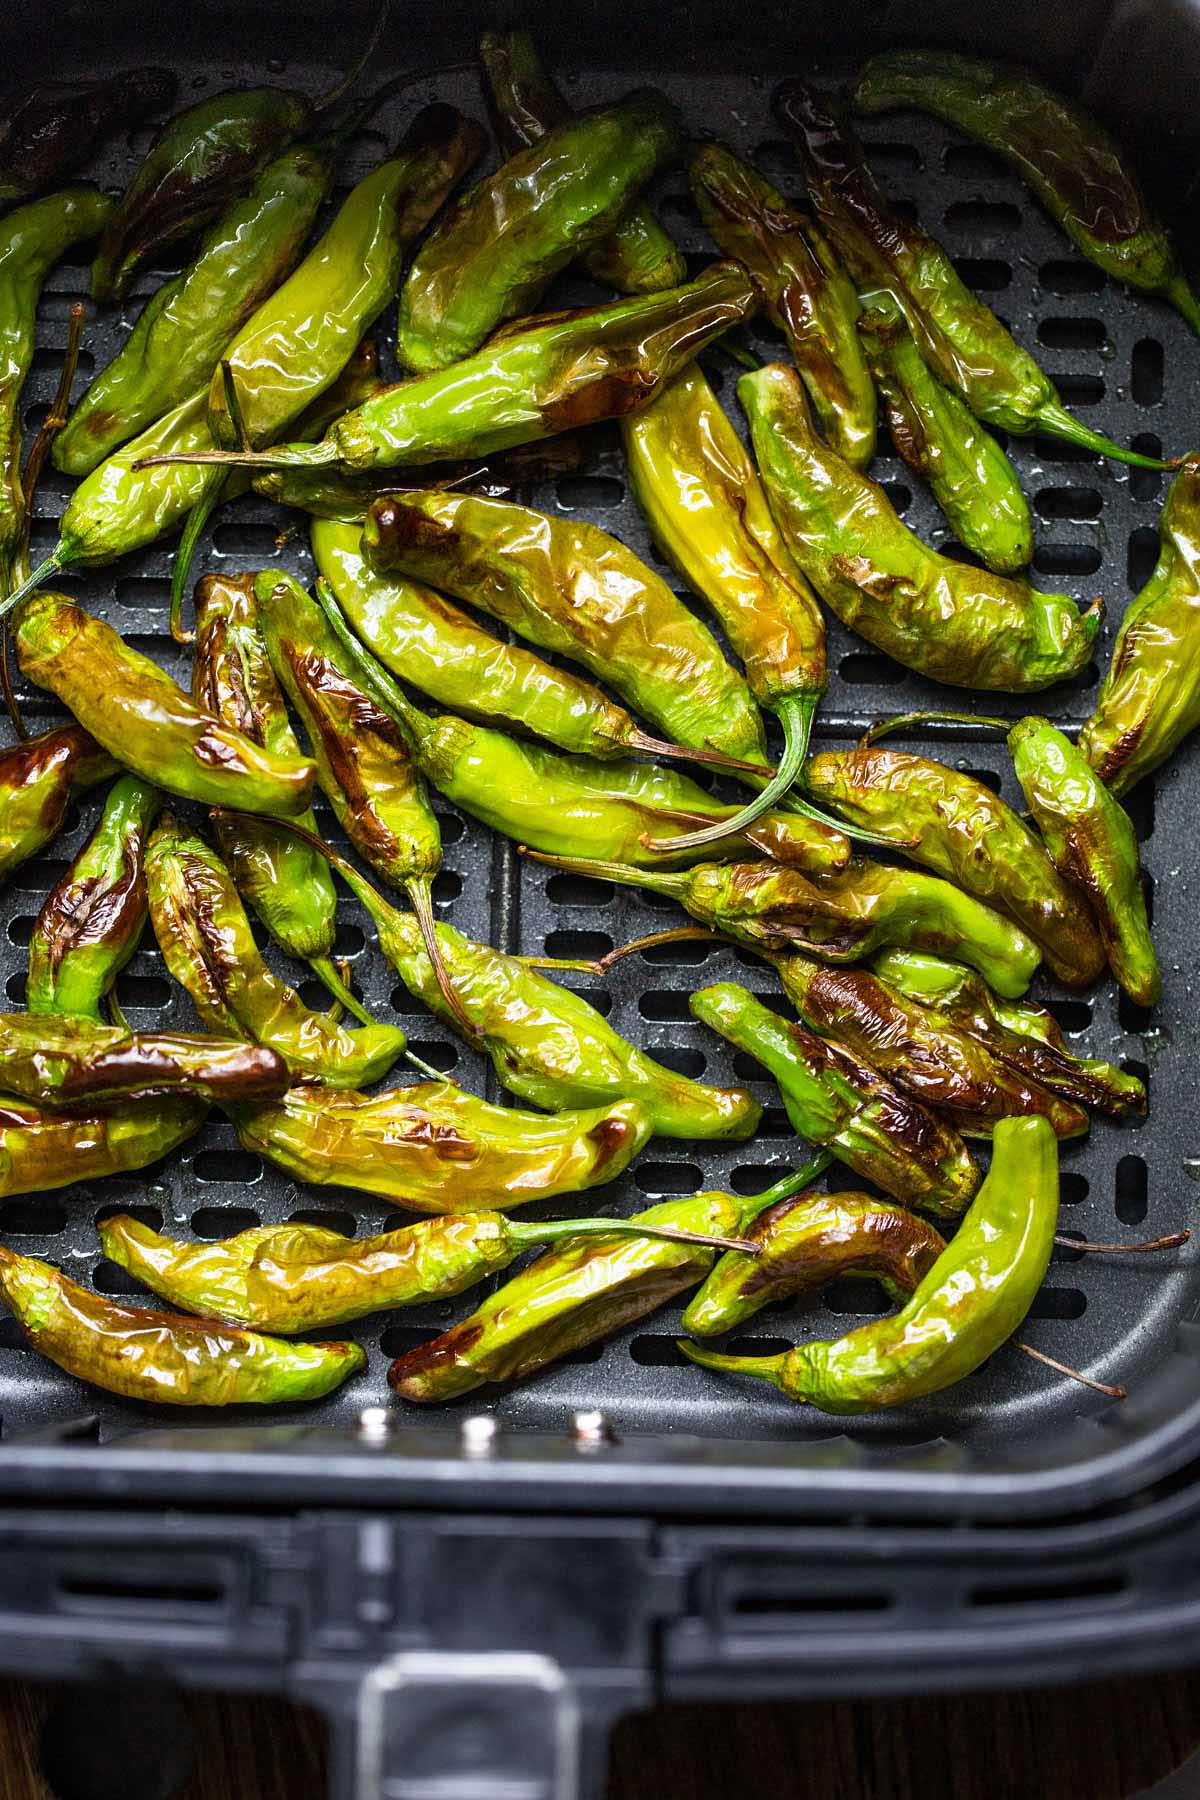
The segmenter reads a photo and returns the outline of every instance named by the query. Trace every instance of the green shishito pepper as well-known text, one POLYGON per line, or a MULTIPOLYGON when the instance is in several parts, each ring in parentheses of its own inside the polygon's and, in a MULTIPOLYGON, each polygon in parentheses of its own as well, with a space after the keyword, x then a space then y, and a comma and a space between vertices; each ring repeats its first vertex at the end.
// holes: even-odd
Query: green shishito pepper
POLYGON ((760 472, 787 548, 817 591, 842 622, 901 663, 941 683, 1014 692, 1034 691, 1070 677, 1087 664, 1100 619, 1100 602, 1082 615, 1068 596, 1040 594, 1023 581, 969 567, 932 551, 902 523, 880 485, 845 462, 816 435, 797 374, 776 363, 741 377, 737 389, 748 417, 760 472))
POLYGON ((1200 681, 1196 674, 1200 649, 1200 458, 1190 458, 1184 463, 1169 490, 1160 521, 1160 548, 1157 563, 1148 581, 1125 612, 1093 714, 1080 731, 1079 748, 1115 796, 1121 796, 1165 760, 1200 723, 1200 681))
MULTIPOLYGON (((343 1323, 383 1310, 419 1305, 454 1297, 504 1269, 528 1249, 576 1237, 618 1236, 704 1244, 698 1234, 603 1217, 524 1224, 492 1210, 429 1218, 403 1228, 365 1238, 350 1238, 318 1225, 295 1223, 256 1227, 215 1243, 184 1242, 161 1235, 130 1215, 110 1216, 98 1228, 104 1253, 171 1304, 207 1316, 287 1334, 343 1323)), ((749 1241, 724 1235, 709 1240, 710 1246, 740 1246, 744 1261, 753 1265, 754 1248, 749 1241)))
POLYGON ((870 115, 907 107, 929 112, 969 134, 1010 161, 1085 256, 1110 275, 1142 291, 1159 295, 1175 306, 1194 329, 1200 331, 1200 304, 1186 279, 1165 226, 1155 217, 1117 143, 1086 110, 1026 75, 984 60, 938 50, 899 50, 872 57, 862 71, 853 97, 857 109, 870 115))
POLYGON ((577 660, 678 743, 763 764, 767 758, 762 723, 747 683, 725 660, 715 640, 670 588, 619 541, 587 521, 551 517, 509 502, 429 490, 387 496, 371 506, 362 535, 362 548, 375 570, 416 579, 483 610, 541 648, 577 660))
POLYGON ((230 1039, 171 1033, 134 1033, 126 1027, 108 1026, 86 1018, 48 1014, 0 1013, 0 1059, 6 1091, 36 1104, 67 1107, 94 1105, 104 1101, 188 1093, 217 1103, 273 1097, 286 1089, 288 1076, 285 1061, 271 1050, 230 1039))
POLYGON ((401 293, 396 354, 403 365, 421 373, 443 368, 472 354, 500 323, 531 310, 556 274, 581 253, 605 239, 641 188, 681 147, 681 131, 674 111, 661 95, 645 89, 610 107, 570 117, 479 181, 438 222, 416 254, 401 293))
POLYGON ((1029 564, 1033 551, 1033 526, 1029 505, 1012 464, 995 438, 980 425, 957 393, 943 386, 925 362, 892 295, 878 289, 865 296, 859 330, 882 401, 894 447, 907 466, 927 482, 958 541, 998 574, 1016 574, 1029 564))
POLYGON ((88 1017, 102 1023, 101 1005, 139 944, 147 914, 144 856, 147 836, 161 802, 157 789, 135 776, 125 776, 112 786, 95 833, 44 903, 31 936, 26 1004, 30 1013, 88 1017))
POLYGON ((92 1109, 75 1107, 68 1112, 58 1111, 4 1094, 0 1096, 0 1198, 55 1189, 137 1170, 159 1162, 198 1130, 209 1110, 206 1102, 182 1095, 107 1103, 92 1109))
POLYGON ((775 93, 775 111, 797 147, 814 207, 860 289, 888 289, 901 308, 923 356, 945 385, 960 393, 974 414, 988 423, 1017 434, 1044 432, 1135 466, 1161 468, 1161 462, 1124 448, 1081 423, 1068 412, 1052 383, 984 303, 962 282, 945 250, 916 225, 887 210, 857 144, 835 118, 826 100, 800 80, 787 80, 775 93))
POLYGON ((823 1156, 749 1199, 712 1191, 650 1207, 630 1221, 614 1221, 615 1230, 599 1237, 583 1236, 549 1249, 486 1300, 466 1320, 397 1359, 387 1373, 390 1385, 407 1400, 427 1404, 452 1399, 488 1383, 519 1379, 638 1320, 706 1277, 717 1255, 713 1247, 641 1241, 619 1233, 627 1223, 711 1235, 739 1234, 761 1210, 810 1183, 830 1159, 823 1156))
POLYGON ((53 728, 40 736, 19 743, 0 753, 0 880, 4 880, 52 840, 60 828, 72 798, 113 775, 118 764, 80 725, 72 724, 53 728))
POLYGON ((764 1064, 778 1083, 788 1117, 799 1135, 830 1153, 895 1198, 940 1216, 955 1217, 964 1211, 979 1182, 979 1173, 958 1133, 841 1046, 779 1016, 737 983, 718 983, 692 994, 689 1004, 694 1016, 764 1064))
POLYGON ((0 203, 7 205, 27 200, 84 165, 109 135, 123 125, 131 128, 172 102, 178 83, 174 74, 164 69, 144 67, 123 71, 109 79, 58 81, 19 87, 7 96, 0 112, 0 203))
MULTIPOLYGON (((498 140, 507 156, 534 144, 572 116, 572 111, 541 63, 530 34, 522 31, 489 31, 480 38, 480 54, 498 140)), ((687 279, 686 260, 646 203, 631 201, 610 234, 585 250, 580 260, 591 276, 625 293, 651 292, 678 285, 687 279)))
POLYGON ((367 1366, 366 1352, 356 1343, 295 1343, 188 1317, 118 1304, 87 1291, 47 1263, 0 1246, 0 1298, 21 1325, 31 1346, 79 1379, 125 1398, 177 1405, 220 1406, 238 1403, 279 1403, 310 1400, 328 1393, 367 1366))
POLYGON ((168 814, 155 829, 146 854, 146 876, 152 925, 169 971, 191 996, 202 1024, 212 1033, 232 1037, 248 1036, 280 1053, 295 1077, 334 1087, 358 1087, 379 1080, 405 1050, 405 1034, 397 1027, 373 1023, 352 1031, 312 1010, 263 963, 232 879, 216 853, 168 814))
POLYGON ((486 1103, 450 1082, 423 1083, 373 1096, 296 1086, 274 1104, 230 1107, 239 1141, 299 1179, 319 1185, 349 1186, 414 1211, 455 1214, 476 1209, 484 1201, 497 1210, 588 1188, 616 1179, 647 1141, 652 1129, 644 1109, 633 1101, 561 1113, 553 1118, 486 1103))
POLYGON ((986 1179, 954 1237, 900 1312, 860 1327, 838 1340, 805 1343, 778 1357, 726 1356, 683 1341, 679 1346, 692 1361, 710 1369, 769 1380, 789 1398, 837 1415, 851 1415, 898 1405, 937 1392, 968 1375, 1006 1342, 1023 1320, 1049 1266, 1058 1214, 1058 1163, 1055 1137, 1044 1119, 1002 1120, 996 1128, 992 1163, 986 1179))
POLYGON ((697 146, 688 165, 691 190, 705 225, 723 253, 744 263, 762 292, 772 321, 783 333, 824 435, 839 454, 857 468, 867 468, 875 451, 877 399, 856 327, 860 307, 856 288, 813 219, 785 200, 761 174, 721 144, 711 142, 697 146))

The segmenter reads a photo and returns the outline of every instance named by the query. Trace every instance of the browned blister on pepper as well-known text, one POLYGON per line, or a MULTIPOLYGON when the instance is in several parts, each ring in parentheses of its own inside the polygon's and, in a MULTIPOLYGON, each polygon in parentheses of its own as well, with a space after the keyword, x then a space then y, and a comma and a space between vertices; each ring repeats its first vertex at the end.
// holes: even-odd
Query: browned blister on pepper
POLYGON ((58 833, 72 798, 113 774, 117 766, 112 757, 80 726, 73 724, 54 728, 36 738, 26 740, 0 753, 0 880, 7 877, 42 848, 58 833))
POLYGON ((124 1027, 106 1026, 85 1018, 21 1013, 0 1013, 0 1059, 5 1087, 15 1095, 42 1104, 69 1107, 94 1105, 101 1101, 182 1093, 220 1102, 272 1097, 285 1090, 288 1078, 287 1064, 274 1051, 231 1039, 172 1033, 135 1033, 124 1027))

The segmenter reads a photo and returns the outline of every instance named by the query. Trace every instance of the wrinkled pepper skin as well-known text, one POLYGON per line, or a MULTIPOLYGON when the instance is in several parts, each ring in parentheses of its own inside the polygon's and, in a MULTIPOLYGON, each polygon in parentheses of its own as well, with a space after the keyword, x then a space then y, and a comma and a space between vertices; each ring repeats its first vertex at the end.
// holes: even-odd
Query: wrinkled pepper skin
POLYGON ((121 127, 131 128, 170 104, 176 91, 176 77, 167 70, 145 67, 122 72, 109 80, 40 83, 32 87, 16 86, 0 103, 0 203, 9 204, 26 200, 82 167, 110 134, 121 127))
POLYGON ((275 1052, 234 1040, 176 1033, 134 1033, 126 1027, 106 1026, 85 1018, 0 1012, 0 1059, 7 1091, 39 1105, 84 1109, 104 1101, 184 1094, 215 1102, 272 1098, 284 1091, 288 1080, 286 1063, 275 1052))
MULTIPOLYGON (((520 31, 488 31, 481 38, 480 53, 496 135, 504 153, 509 156, 538 141, 572 116, 572 111, 542 65, 530 34, 520 31)), ((609 235, 587 248, 580 260, 592 277, 628 294, 657 291, 683 283, 687 278, 686 259, 645 202, 634 201, 627 207, 609 235)))
POLYGON ((1092 984, 1104 968, 1104 953, 1091 913, 1076 890, 1055 868, 1038 837, 1002 799, 973 777, 929 758, 879 745, 843 751, 822 752, 811 758, 804 772, 805 789, 815 801, 838 816, 890 839, 909 856, 1016 922, 1038 945, 1055 979, 1073 988, 1092 984))
POLYGON ((52 1190, 144 1168, 159 1161, 196 1133, 209 1111, 206 1102, 181 1095, 108 1104, 93 1111, 55 1112, 7 1094, 0 1096, 0 1197, 52 1190))
POLYGON ((991 62, 938 50, 899 50, 871 58, 862 71, 853 97, 857 110, 871 115, 901 108, 927 111, 964 131, 1010 161, 1083 254, 1112 277, 1145 292, 1159 295, 1177 307, 1194 329, 1200 330, 1200 305, 1187 282, 1166 228, 1154 215, 1116 141, 1087 111, 1030 77, 991 62))
POLYGON ((788 1117, 797 1132, 900 1201, 939 1216, 958 1217, 979 1185, 979 1173, 958 1133, 841 1046, 780 1017, 735 983, 718 983, 692 994, 689 1003, 693 1016, 763 1063, 778 1084, 788 1117))
POLYGON ((1072 676, 1087 664, 1100 619, 1100 603, 1082 615, 1068 596, 1041 594, 1023 581, 979 570, 938 554, 907 529, 878 483, 851 467, 816 436, 797 374, 779 363, 742 376, 737 388, 748 418, 757 462, 777 523, 792 556, 834 614, 876 647, 931 679, 951 685, 1015 692, 1035 691, 1072 676))
POLYGON ((59 726, 0 752, 0 881, 7 878, 55 837, 60 828, 72 798, 113 775, 118 765, 80 725, 59 726))
POLYGON ((878 1279, 892 1298, 905 1297, 914 1291, 945 1249, 945 1241, 931 1225, 899 1206, 862 1193, 809 1190, 778 1202, 754 1221, 746 1235, 761 1247, 757 1257, 731 1250, 722 1257, 683 1313, 682 1326, 691 1336, 702 1338, 723 1334, 747 1322, 765 1306, 810 1293, 843 1276, 870 1276, 878 1279))
POLYGON ((641 187, 681 149, 680 127, 674 111, 661 95, 645 89, 610 107, 570 117, 483 178, 440 219, 417 252, 401 292, 396 353, 401 363, 419 374, 440 369, 471 355, 502 322, 531 311, 555 275, 578 255, 607 237, 641 187))
POLYGON ((12 619, 20 669, 31 680, 55 694, 94 738, 127 768, 165 790, 201 802, 247 811, 290 815, 302 812, 308 804, 314 771, 311 762, 264 749, 198 706, 157 664, 125 643, 110 626, 60 595, 39 591, 23 602, 12 619))
POLYGON ((1079 749, 1113 794, 1119 798, 1166 759, 1200 724, 1200 458, 1190 458, 1184 463, 1169 490, 1161 517, 1159 558, 1149 580, 1126 610, 1093 713, 1080 732, 1079 749))
POLYGON ((1089 1120, 1082 1108, 1010 1067, 986 1045, 890 986, 877 974, 862 968, 828 968, 796 954, 773 958, 786 993, 806 1026, 821 1036, 831 1038, 925 1105, 943 1113, 963 1136, 990 1136, 999 1118, 1040 1114, 1048 1119, 1058 1138, 1071 1138, 1087 1132, 1089 1120))
POLYGON ((282 1403, 315 1399, 328 1393, 367 1366, 366 1352, 355 1343, 292 1343, 230 1326, 114 1303, 84 1289, 47 1263, 0 1247, 0 1296, 22 1326, 30 1345, 70 1374, 124 1398, 177 1405, 220 1406, 238 1403, 282 1403))
POLYGON ((399 1028, 378 1023, 351 1030, 308 1008, 296 992, 272 973, 259 953, 231 876, 215 852, 168 814, 156 827, 147 850, 146 875, 152 924, 169 971, 191 997, 204 1028, 220 1036, 249 1037, 280 1053, 295 1078, 338 1088, 356 1088, 379 1080, 405 1050, 405 1035, 399 1028))
POLYGON ((1161 975, 1150 932, 1136 836, 1131 819, 1068 738, 1045 720, 1033 717, 1020 721, 1009 734, 1009 746, 1026 801, 1057 867, 1086 894, 1096 919, 1108 962, 1120 986, 1140 1006, 1152 1006, 1162 997, 1161 975))
POLYGON ((996 439, 982 427, 957 393, 943 386, 924 361, 901 312, 891 296, 878 291, 867 296, 858 326, 896 451, 910 469, 927 482, 958 541, 998 574, 1016 574, 1028 566, 1033 553, 1033 526, 1030 508, 1012 464, 996 439))
POLYGON ((632 1101, 549 1117, 485 1103, 450 1082, 424 1083, 371 1097, 296 1087, 276 1104, 232 1109, 239 1141, 297 1178, 319 1185, 347 1186, 422 1213, 456 1213, 477 1209, 483 1202, 498 1210, 599 1185, 618 1176, 650 1137, 650 1123, 642 1108, 632 1101))
POLYGON ((970 1373, 1005 1343, 1023 1320, 1049 1266, 1058 1214, 1058 1164, 1056 1140, 1044 1119, 1003 1120, 996 1129, 992 1163, 985 1181, 952 1240, 899 1313, 867 1323, 837 1340, 805 1343, 777 1358, 727 1357, 682 1342, 680 1346, 693 1361, 706 1368, 759 1377, 775 1384, 788 1398, 836 1415, 852 1415, 902 1404, 942 1390, 970 1373))
POLYGON ((373 504, 363 531, 362 548, 374 569, 422 581, 485 611, 539 647, 578 661, 676 742, 764 764, 766 752, 761 720, 746 681, 725 661, 714 638, 665 584, 620 542, 587 521, 550 517, 513 503, 435 491, 389 495, 373 504))
POLYGON ((146 841, 161 801, 156 789, 136 776, 124 776, 109 791, 101 818, 89 842, 43 904, 32 934, 26 1000, 28 1012, 80 1016, 103 1022, 101 1005, 139 944, 147 915, 144 857, 146 841))
POLYGON ((1115 1118, 1144 1115, 1148 1106, 1145 1087, 1138 1078, 1101 1060, 1076 1057, 1067 1048, 1061 1029, 1051 1013, 1026 1002, 1019 1004, 997 998, 975 972, 927 953, 886 950, 874 958, 873 969, 891 990, 920 1003, 931 1014, 940 1030, 948 1026, 968 1035, 988 1047, 996 1057, 1040 1087, 1115 1118))
POLYGON ((876 449, 877 408, 874 385, 856 329, 860 303, 855 286, 813 219, 786 201, 760 173, 722 145, 711 141, 696 148, 688 164, 691 190, 706 227, 723 254, 744 263, 763 295, 770 319, 784 334, 824 437, 855 468, 867 469, 876 449))

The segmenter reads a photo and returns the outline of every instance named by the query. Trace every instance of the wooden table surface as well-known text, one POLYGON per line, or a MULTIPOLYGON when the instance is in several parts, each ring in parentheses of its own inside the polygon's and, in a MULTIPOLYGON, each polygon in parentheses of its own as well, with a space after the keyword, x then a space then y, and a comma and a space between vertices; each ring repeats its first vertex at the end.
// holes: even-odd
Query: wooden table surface
MULTIPOLYGON (((1199 1672, 1140 1678, 1066 1690, 935 1699, 730 1707, 667 1707, 623 1721, 614 1741, 608 1800, 898 1800, 1123 1800, 1169 1774, 1200 1744, 1200 1676, 1199 1672)), ((324 1733, 319 1719, 278 1701, 185 1695, 183 1703, 193 1736, 193 1772, 170 1800, 320 1800, 325 1788, 324 1733)), ((0 1682, 0 1800, 52 1800, 39 1770, 39 1737, 57 1690, 0 1682)), ((113 1800, 135 1800, 126 1781, 115 1780, 113 1800)))

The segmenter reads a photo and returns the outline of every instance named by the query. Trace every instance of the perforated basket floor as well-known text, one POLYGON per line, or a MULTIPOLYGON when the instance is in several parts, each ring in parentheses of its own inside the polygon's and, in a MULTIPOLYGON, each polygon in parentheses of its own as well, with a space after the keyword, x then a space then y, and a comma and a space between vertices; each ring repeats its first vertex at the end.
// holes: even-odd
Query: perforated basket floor
MULTIPOLYGON (((891 194, 945 240, 964 275, 1029 345, 1083 419, 1146 451, 1186 449, 1200 414, 1200 345, 1171 311, 1121 291, 1081 259, 1004 167, 937 124, 901 116, 864 125, 874 166, 891 194)), ((1050 997, 1073 1048, 1149 1072, 1152 1118, 1130 1129, 1096 1123, 1087 1142, 1063 1147, 1063 1229, 1103 1240, 1171 1232, 1190 1221, 1196 1046, 1192 965, 1196 936, 1197 756, 1189 748, 1131 798, 1153 894, 1166 994, 1152 1027, 1107 984, 1085 998, 1050 997)), ((167 1163, 130 1179, 9 1200, 0 1207, 4 1241, 52 1260, 108 1295, 137 1294, 136 1284, 97 1255, 96 1220, 124 1208, 180 1236, 218 1237, 259 1222, 307 1217, 363 1233, 404 1221, 393 1210, 344 1192, 302 1187, 238 1147, 230 1126, 217 1118, 167 1163)), ((763 1073, 689 1018, 687 996, 696 985, 731 975, 769 998, 779 991, 769 970, 732 950, 684 944, 628 960, 603 984, 568 976, 631 1037, 676 1069, 714 1081, 746 1080, 768 1108, 755 1142, 731 1147, 655 1141, 624 1180, 590 1200, 619 1214, 708 1185, 752 1193, 803 1154, 763 1073)), ((800 1441, 842 1432, 844 1424, 789 1405, 762 1384, 727 1383, 681 1364, 672 1342, 678 1314, 668 1310, 490 1403, 512 1425, 559 1430, 571 1407, 602 1406, 622 1430, 800 1441)), ((1009 447, 1038 521, 1034 573, 1041 584, 1109 607, 1096 667, 1045 697, 1045 710, 1068 724, 1087 716, 1124 606, 1154 563, 1163 481, 1050 441, 1019 440, 1009 447)), ((1091 1258, 1060 1250, 1024 1331, 1036 1348, 1131 1390, 1121 1424, 1134 1427, 1141 1393, 1175 1382, 1180 1406, 1194 1394, 1180 1329, 1196 1308, 1198 1243, 1170 1260, 1091 1258)), ((515 950, 594 954, 677 918, 667 902, 525 865, 482 827, 444 808, 439 912, 469 934, 515 950)), ((1115 1423, 1112 1404, 1008 1349, 956 1390, 909 1410, 849 1424, 851 1434, 885 1447, 945 1438, 983 1456, 1002 1440, 1047 1443, 1084 1417, 1115 1423)), ((0 1418, 9 1436, 95 1412, 103 1437, 147 1427, 162 1416, 90 1391, 23 1347, 11 1321, 0 1322, 0 1418)), ((723 133, 787 191, 800 188, 795 164, 769 119, 769 83, 653 71, 696 129, 723 133)), ((949 698, 830 622, 831 691, 817 728, 822 741, 847 741, 877 715, 949 698)), ((172 545, 161 545, 88 578, 63 584, 186 683, 187 661, 165 630, 172 545)), ((343 897, 338 950, 350 958, 365 997, 381 1018, 399 1015, 418 1053, 493 1098, 491 1072, 412 1002, 382 961, 356 904, 343 897)), ((196 566, 232 572, 281 561, 304 578, 312 574, 304 521, 249 498, 221 512, 196 566)), ((538 487, 536 505, 588 516, 656 563, 612 435, 600 430, 590 471, 538 487)), ((300 1420, 333 1426, 383 1398, 389 1357, 470 1310, 470 1295, 453 1304, 368 1320, 351 1329, 370 1352, 369 1371, 300 1420)), ((25 867, 9 887, 0 942, 0 976, 11 1005, 23 1001, 27 936, 43 895, 84 841, 100 804, 91 796, 46 855, 25 867)), ((840 1282, 817 1302, 763 1313, 751 1342, 761 1349, 846 1330, 883 1302, 870 1284, 840 1282)), ((26 396, 26 425, 37 425, 56 384, 70 305, 88 286, 84 258, 56 270, 43 297, 38 359, 26 396)), ((449 98, 482 117, 473 76, 462 72, 419 83, 350 148, 338 197, 378 157, 425 98, 449 98)), ((120 981, 120 1000, 136 1026, 187 1027, 191 1008, 148 943, 120 981)), ((950 534, 930 497, 895 458, 880 457, 875 471, 914 530, 944 548, 950 534)), ((937 751, 1020 802, 1002 747, 966 731, 937 751)), ((104 365, 166 270, 144 274, 124 315, 90 319, 82 372, 104 365)), ((697 268, 712 256, 678 172, 659 184, 658 205, 697 268)), ((39 496, 34 552, 49 549, 68 483, 51 473, 39 496)), ((185 96, 258 76, 261 68, 230 66, 185 71, 185 96)), ((142 132, 93 171, 103 184, 122 185, 148 138, 142 132)), ((579 103, 616 94, 627 79, 599 74, 567 85, 579 103)), ((316 91, 329 70, 276 64, 272 74, 316 91)), ((34 730, 59 717, 50 698, 34 690, 23 701, 34 730)), ((1020 715, 1021 702, 988 697, 988 710, 1020 715)), ((779 342, 767 325, 754 326, 765 353, 779 342)), ((587 284, 564 284, 566 298, 595 295, 587 284)), ((323 830, 341 842, 327 807, 318 808, 323 830)), ((719 358, 709 368, 735 407, 719 358)), ((213 1420, 174 1412, 172 1424, 213 1420)))

